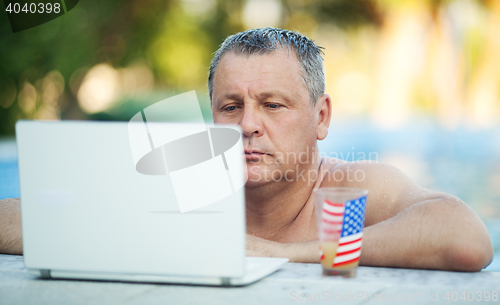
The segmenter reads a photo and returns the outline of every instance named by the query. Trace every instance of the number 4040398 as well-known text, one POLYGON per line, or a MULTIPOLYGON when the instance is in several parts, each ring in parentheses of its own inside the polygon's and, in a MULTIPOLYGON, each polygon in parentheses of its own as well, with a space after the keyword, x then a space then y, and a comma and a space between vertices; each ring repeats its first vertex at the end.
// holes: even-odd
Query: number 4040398
POLYGON ((16 13, 14 14, 23 13, 29 14, 42 13, 61 13, 61 4, 57 3, 51 4, 53 3, 25 3, 21 8, 21 4, 17 3, 9 3, 5 10, 9 13, 16 13))

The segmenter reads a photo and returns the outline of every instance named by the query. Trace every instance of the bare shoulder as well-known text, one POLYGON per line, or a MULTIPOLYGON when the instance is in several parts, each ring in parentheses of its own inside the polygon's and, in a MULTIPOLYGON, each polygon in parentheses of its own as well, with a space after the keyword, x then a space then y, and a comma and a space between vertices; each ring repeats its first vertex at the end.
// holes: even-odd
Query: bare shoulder
POLYGON ((332 165, 328 173, 325 177, 322 183, 322 187, 336 186, 349 187, 359 187, 363 188, 372 187, 376 185, 390 184, 393 186, 403 186, 411 181, 402 171, 389 164, 381 162, 366 160, 352 162, 329 158, 325 160, 327 164, 331 164, 332 165))
POLYGON ((321 187, 332 187, 337 186, 344 187, 363 188, 368 190, 368 201, 365 226, 379 222, 394 216, 403 210, 416 203, 428 200, 447 197, 452 195, 446 194, 429 190, 418 185, 403 172, 397 168, 387 163, 366 160, 366 161, 346 162, 348 161, 337 162, 329 171, 322 182, 321 187))

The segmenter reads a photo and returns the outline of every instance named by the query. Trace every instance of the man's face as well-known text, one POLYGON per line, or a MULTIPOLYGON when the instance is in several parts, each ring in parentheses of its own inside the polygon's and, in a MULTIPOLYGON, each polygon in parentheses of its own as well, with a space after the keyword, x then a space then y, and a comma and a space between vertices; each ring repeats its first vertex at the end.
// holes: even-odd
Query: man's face
POLYGON ((309 93, 301 79, 301 72, 298 61, 294 53, 281 50, 277 50, 269 54, 263 55, 237 55, 232 52, 226 53, 218 64, 213 83, 212 108, 215 123, 224 124, 239 124, 242 129, 248 176, 246 187, 255 187, 281 180, 296 179, 296 172, 304 169, 308 169, 313 155, 312 149, 316 148, 317 130, 317 115, 310 101, 309 93))

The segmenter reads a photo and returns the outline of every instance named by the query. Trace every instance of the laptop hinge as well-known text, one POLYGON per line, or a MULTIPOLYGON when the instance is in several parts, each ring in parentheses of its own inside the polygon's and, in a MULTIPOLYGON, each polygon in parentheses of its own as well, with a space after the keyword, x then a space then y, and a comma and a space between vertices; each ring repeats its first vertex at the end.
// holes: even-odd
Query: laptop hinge
POLYGON ((221 277, 221 282, 222 286, 230 286, 230 278, 228 277, 221 277))
POLYGON ((40 272, 40 277, 45 279, 49 279, 51 278, 50 271, 49 269, 41 269, 40 272))

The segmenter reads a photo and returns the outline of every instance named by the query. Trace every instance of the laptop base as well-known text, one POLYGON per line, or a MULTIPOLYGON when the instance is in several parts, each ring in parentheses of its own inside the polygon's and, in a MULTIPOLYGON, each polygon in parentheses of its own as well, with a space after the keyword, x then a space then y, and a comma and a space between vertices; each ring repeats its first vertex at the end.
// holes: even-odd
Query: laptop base
POLYGON ((87 280, 108 281, 162 283, 176 284, 195 285, 220 286, 244 286, 255 282, 273 273, 290 260, 287 258, 247 257, 246 257, 246 267, 245 274, 242 278, 219 277, 197 277, 181 276, 159 275, 128 274, 72 271, 53 270, 43 269, 28 269, 30 273, 45 279, 66 279, 87 280))

